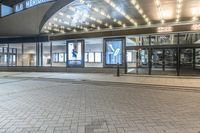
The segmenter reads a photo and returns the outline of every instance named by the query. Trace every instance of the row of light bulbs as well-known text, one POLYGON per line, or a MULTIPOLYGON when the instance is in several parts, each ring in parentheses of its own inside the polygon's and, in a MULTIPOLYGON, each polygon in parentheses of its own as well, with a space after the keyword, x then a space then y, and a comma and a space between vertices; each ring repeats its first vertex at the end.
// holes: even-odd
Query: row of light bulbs
POLYGON ((151 23, 149 19, 145 13, 144 15, 144 12, 137 1, 138 0, 131 0, 131 2, 137 10, 139 13, 143 18, 148 25, 151 25, 151 23))
POLYGON ((87 1, 81 0, 80 1, 81 3, 86 5, 87 7, 91 9, 95 12, 107 18, 108 19, 112 20, 112 21, 121 26, 125 27, 125 24, 122 23, 122 21, 115 19, 117 18, 113 18, 108 14, 104 12, 105 11, 98 9, 100 8, 94 7, 90 4, 88 3, 85 2, 87 1))
MULTIPOLYGON (((98 13, 106 18, 111 20, 121 26, 126 27, 126 25, 121 22, 121 21, 111 17, 110 15, 101 10, 96 7, 95 7, 88 3, 84 0, 79 0, 80 2, 80 3, 84 4, 89 8, 93 10, 94 12, 98 13)), ((118 6, 111 0, 103 0, 107 3, 133 24, 136 26, 138 25, 136 21, 131 17, 127 14, 118 6)), ((109 23, 104 23, 100 20, 96 18, 91 16, 86 13, 85 14, 73 7, 69 7, 70 10, 83 16, 101 25, 103 24, 105 26, 111 29, 113 28, 113 26, 108 24, 109 23)), ((137 10, 138 12, 143 18, 148 25, 151 25, 151 22, 140 6, 137 0, 131 0, 131 2, 137 10)), ((162 7, 161 9, 161 4, 160 0, 155 0, 155 2, 161 23, 164 24, 165 22, 165 17, 163 14, 162 7)), ((177 0, 176 11, 176 22, 178 22, 180 21, 181 11, 182 13, 183 0, 177 0)), ((95 25, 96 24, 91 24, 87 22, 85 22, 86 25, 99 30, 101 29, 100 27, 95 25)), ((76 28, 82 29, 86 31, 88 31, 88 28, 81 26, 77 26, 71 25, 72 26, 76 28)), ((58 30, 58 26, 57 24, 53 24, 57 32, 58 30)), ((198 15, 197 17, 196 13, 193 18, 193 20, 197 20, 198 15)), ((67 30, 70 30, 76 32, 76 29, 67 28, 67 30)), ((70 25, 70 24, 69 22, 64 21, 63 23, 70 25)), ((65 13, 59 12, 59 14, 63 16, 64 14, 65 13)), ((63 31, 64 27, 65 26, 61 27, 61 31, 63 31)), ((53 28, 45 27, 45 29, 51 29, 53 28)), ((69 15, 66 16, 70 19, 71 16, 69 15)), ((60 19, 57 21, 62 22, 60 19)), ((195 9, 195 13, 197 12, 195 9)), ((77 21, 80 23, 82 22, 77 21)))
POLYGON ((136 26, 139 25, 137 23, 133 18, 123 11, 123 9, 122 9, 118 6, 111 0, 103 0, 107 3, 112 7, 119 13, 123 16, 133 24, 136 26))
POLYGON ((164 18, 161 7, 161 3, 160 0, 155 0, 155 2, 158 14, 162 24, 166 23, 165 22, 164 18))
POLYGON ((181 11, 182 13, 183 0, 177 0, 176 14, 176 22, 179 22, 180 21, 181 11))

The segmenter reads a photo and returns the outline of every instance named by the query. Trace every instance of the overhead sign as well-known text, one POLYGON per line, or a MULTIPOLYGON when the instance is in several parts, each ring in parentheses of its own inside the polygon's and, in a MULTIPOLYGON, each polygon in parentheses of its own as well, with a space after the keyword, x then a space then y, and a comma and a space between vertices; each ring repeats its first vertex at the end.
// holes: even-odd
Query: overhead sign
POLYGON ((193 24, 191 28, 193 29, 191 30, 200 30, 200 24, 193 24))
POLYGON ((52 1, 54 0, 26 0, 22 2, 15 5, 14 8, 15 12, 17 12, 21 11, 25 9, 27 9, 40 4, 52 1))
POLYGON ((164 32, 172 32, 173 28, 171 27, 158 27, 157 32, 161 33, 164 32))

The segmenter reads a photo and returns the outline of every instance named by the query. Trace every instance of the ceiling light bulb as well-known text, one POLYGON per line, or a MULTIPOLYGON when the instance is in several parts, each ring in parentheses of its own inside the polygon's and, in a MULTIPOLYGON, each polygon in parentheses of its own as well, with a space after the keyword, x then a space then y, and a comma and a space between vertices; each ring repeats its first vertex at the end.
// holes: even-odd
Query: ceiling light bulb
POLYGON ((139 10, 139 8, 140 8, 138 4, 134 6, 137 8, 135 9, 139 10))
POLYGON ((124 29, 126 26, 126 24, 123 24, 124 29))
POLYGON ((136 0, 132 0, 131 2, 135 5, 136 4, 136 0))

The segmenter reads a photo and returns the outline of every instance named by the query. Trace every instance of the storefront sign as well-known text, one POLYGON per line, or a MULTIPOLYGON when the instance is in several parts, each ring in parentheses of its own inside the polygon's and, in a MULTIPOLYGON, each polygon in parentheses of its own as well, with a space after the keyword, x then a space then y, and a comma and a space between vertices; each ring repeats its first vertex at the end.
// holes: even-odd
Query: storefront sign
POLYGON ((195 24, 193 25, 192 26, 192 30, 200 30, 200 24, 195 24))
POLYGON ((16 12, 17 12, 21 11, 25 9, 27 9, 40 4, 52 1, 54 0, 25 0, 25 1, 18 4, 14 6, 15 13, 16 12))
POLYGON ((170 27, 158 27, 157 32, 161 33, 164 32, 172 32, 172 29, 174 28, 170 27))

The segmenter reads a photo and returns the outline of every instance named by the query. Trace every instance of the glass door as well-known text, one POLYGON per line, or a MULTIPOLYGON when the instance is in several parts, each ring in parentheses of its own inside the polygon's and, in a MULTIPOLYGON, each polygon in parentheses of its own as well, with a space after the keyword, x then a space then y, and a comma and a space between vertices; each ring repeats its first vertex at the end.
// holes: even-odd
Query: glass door
POLYGON ((128 50, 126 51, 127 57, 126 56, 127 62, 127 71, 128 73, 141 74, 146 73, 147 75, 148 69, 148 50, 144 49, 141 49, 137 50, 128 50))
POLYGON ((156 74, 159 73, 161 72, 159 71, 163 71, 163 67, 164 63, 163 65, 164 56, 163 49, 153 49, 152 52, 152 73, 156 74))

